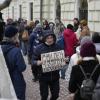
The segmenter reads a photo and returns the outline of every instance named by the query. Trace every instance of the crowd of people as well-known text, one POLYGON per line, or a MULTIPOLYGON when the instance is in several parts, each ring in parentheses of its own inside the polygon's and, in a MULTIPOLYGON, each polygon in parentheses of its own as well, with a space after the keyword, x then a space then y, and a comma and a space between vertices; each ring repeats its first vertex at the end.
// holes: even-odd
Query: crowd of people
POLYGON ((28 22, 27 20, 20 19, 17 21, 13 21, 13 19, 8 19, 4 29, 3 38, 1 42, 1 46, 5 59, 9 72, 18 100, 25 100, 26 83, 25 81, 22 73, 27 67, 23 58, 23 56, 27 56, 28 64, 30 64, 33 76, 32 82, 33 81, 34 82, 39 81, 39 87, 41 98, 41 100, 46 100, 48 99, 49 89, 50 87, 51 96, 50 100, 56 100, 59 96, 60 85, 59 80, 60 78, 63 79, 67 80, 68 84, 69 96, 65 99, 68 100, 70 99, 75 100, 99 100, 100 88, 100 80, 99 76, 100 72, 100 33, 97 32, 91 33, 91 30, 89 29, 87 21, 84 19, 80 21, 79 22, 78 18, 74 18, 73 20, 73 24, 69 24, 65 27, 63 23, 62 22, 58 23, 49 22, 46 20, 43 21, 43 23, 40 23, 39 20, 33 21, 28 22), (41 58, 41 54, 59 51, 60 50, 64 50, 65 57, 65 61, 66 63, 61 69, 48 72, 44 73, 42 70, 42 66, 43 62, 41 58), (93 71, 93 75, 91 77, 95 84, 94 90, 93 91, 93 95, 88 98, 90 99, 85 99, 81 97, 80 89, 83 81, 85 79, 83 71, 90 76, 93 71), (96 68, 97 64, 99 66, 96 68), (72 95, 70 97, 70 94, 74 94, 72 95))

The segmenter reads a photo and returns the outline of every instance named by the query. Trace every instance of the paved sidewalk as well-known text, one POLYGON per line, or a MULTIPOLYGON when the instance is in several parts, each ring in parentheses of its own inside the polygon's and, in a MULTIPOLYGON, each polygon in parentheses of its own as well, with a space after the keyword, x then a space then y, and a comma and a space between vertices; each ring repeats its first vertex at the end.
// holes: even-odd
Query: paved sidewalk
MULTIPOLYGON (((32 80, 32 76, 31 69, 30 65, 27 64, 27 68, 25 72, 24 71, 24 76, 27 84, 26 91, 26 100, 41 100, 39 90, 39 86, 38 82, 33 82, 32 80)), ((67 81, 65 80, 60 79, 60 92, 59 96, 61 96, 57 99, 60 100, 68 100, 66 99, 68 91, 67 88, 67 81)), ((25 59, 26 63, 27 63, 26 57, 25 59)), ((49 96, 50 98, 50 95, 49 96)))

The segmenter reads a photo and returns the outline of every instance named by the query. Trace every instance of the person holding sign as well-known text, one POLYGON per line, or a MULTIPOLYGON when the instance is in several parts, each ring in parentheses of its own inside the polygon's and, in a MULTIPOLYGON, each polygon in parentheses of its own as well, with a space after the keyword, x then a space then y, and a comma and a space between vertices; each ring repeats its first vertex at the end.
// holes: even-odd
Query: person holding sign
MULTIPOLYGON (((39 76, 39 80, 40 90, 41 100, 46 100, 48 99, 48 95, 49 89, 49 87, 51 92, 51 96, 50 100, 57 100, 57 99, 59 96, 59 88, 60 90, 59 83, 59 69, 53 68, 55 69, 52 69, 55 64, 54 63, 55 60, 55 63, 58 58, 55 57, 57 57, 55 53, 61 50, 59 46, 56 43, 56 37, 53 33, 49 32, 47 33, 46 33, 43 39, 43 43, 37 46, 35 50, 34 49, 34 54, 32 60, 32 65, 37 66, 38 68, 39 76), (44 70, 43 72, 43 67, 44 69, 43 65, 47 65, 48 66, 44 66, 49 70, 44 70), (54 52, 54 56, 53 54, 54 52), (53 59, 54 58, 56 59, 53 59)), ((63 58, 62 55, 61 58, 63 58)))

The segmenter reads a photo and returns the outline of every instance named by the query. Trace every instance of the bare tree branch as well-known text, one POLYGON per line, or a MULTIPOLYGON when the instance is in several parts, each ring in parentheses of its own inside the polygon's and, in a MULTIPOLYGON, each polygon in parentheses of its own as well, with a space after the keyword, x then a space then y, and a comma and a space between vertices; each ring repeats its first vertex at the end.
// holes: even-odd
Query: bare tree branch
POLYGON ((1 4, 0 5, 0 11, 9 6, 12 0, 6 0, 1 4))

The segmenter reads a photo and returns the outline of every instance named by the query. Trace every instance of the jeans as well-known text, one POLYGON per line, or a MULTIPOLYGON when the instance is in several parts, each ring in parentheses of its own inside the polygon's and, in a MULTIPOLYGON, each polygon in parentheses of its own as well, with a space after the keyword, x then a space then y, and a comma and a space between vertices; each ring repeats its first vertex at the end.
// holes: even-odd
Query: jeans
POLYGON ((27 51, 28 45, 27 41, 22 41, 21 43, 22 47, 22 51, 24 55, 27 55, 27 51))
POLYGON ((65 73, 68 67, 68 64, 67 64, 64 66, 63 67, 61 70, 61 78, 64 79, 65 79, 65 73))

